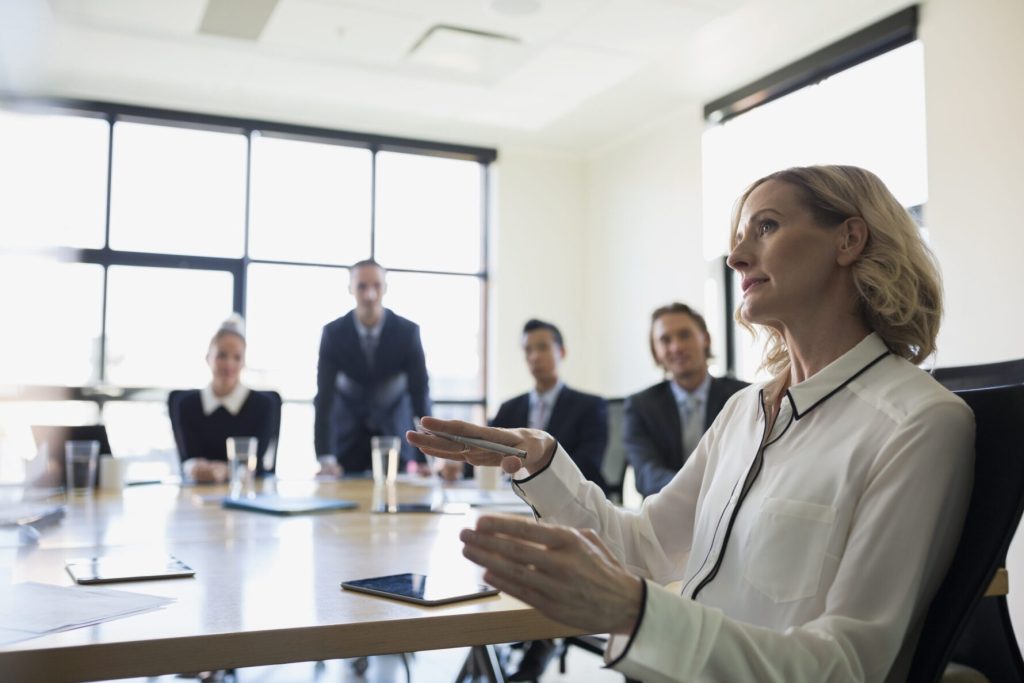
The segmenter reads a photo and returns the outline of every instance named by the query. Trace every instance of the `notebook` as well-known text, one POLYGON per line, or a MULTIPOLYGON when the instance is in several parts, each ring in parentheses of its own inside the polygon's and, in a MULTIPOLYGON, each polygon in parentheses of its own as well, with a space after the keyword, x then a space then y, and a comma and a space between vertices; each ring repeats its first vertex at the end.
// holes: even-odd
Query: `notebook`
POLYGON ((356 509, 359 505, 354 501, 342 499, 311 497, 285 497, 274 495, 260 495, 255 497, 233 498, 225 498, 223 504, 224 508, 245 510, 278 515, 291 515, 324 512, 331 512, 356 509))

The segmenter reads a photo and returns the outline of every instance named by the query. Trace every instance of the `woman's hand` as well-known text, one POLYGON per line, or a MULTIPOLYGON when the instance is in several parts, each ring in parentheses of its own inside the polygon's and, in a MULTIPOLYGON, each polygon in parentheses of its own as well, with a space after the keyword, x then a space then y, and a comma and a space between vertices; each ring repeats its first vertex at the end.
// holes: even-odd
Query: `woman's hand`
POLYGON ((643 592, 640 578, 630 573, 611 553, 593 530, 540 524, 528 519, 499 516, 485 516, 480 519, 475 530, 464 529, 459 536, 465 544, 463 554, 469 559, 485 568, 484 580, 493 586, 529 604, 556 621, 594 633, 631 634, 640 615, 643 592))
POLYGON ((543 431, 528 429, 505 429, 485 427, 457 420, 445 420, 429 417, 423 417, 420 424, 427 430, 486 440, 528 451, 525 462, 517 456, 508 456, 475 447, 471 447, 436 436, 415 431, 406 432, 407 441, 428 455, 459 462, 468 462, 474 465, 500 466, 507 473, 514 473, 525 467, 530 475, 544 468, 554 454, 556 443, 553 437, 543 431))
POLYGON ((228 477, 228 466, 226 462, 210 460, 203 458, 194 458, 190 470, 189 475, 195 482, 204 483, 222 483, 226 481, 228 477))

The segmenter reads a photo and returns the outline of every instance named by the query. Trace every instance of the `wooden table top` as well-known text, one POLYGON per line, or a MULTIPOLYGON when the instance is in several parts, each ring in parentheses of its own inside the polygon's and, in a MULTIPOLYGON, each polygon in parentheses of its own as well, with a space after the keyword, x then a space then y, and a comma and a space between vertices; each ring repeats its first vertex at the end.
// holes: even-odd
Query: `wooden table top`
MULTIPOLYGON (((371 514, 371 481, 279 482, 279 491, 286 495, 316 495, 357 500, 358 510, 285 517, 225 509, 204 499, 219 489, 166 486, 131 487, 120 494, 102 493, 89 503, 72 503, 60 525, 46 529, 36 546, 0 544, 0 566, 10 566, 11 582, 32 581, 64 586, 74 585, 64 568, 64 560, 145 548, 173 554, 196 570, 195 578, 113 584, 111 588, 174 598, 174 602, 165 608, 0 647, 0 669, 9 680, 78 681, 338 658, 566 636, 579 632, 551 621, 517 600, 503 595, 443 606, 427 607, 341 590, 340 581, 406 572, 464 577, 469 584, 479 581, 481 571, 462 557, 458 531, 476 522, 474 514, 371 514)), ((422 497, 428 491, 421 486, 403 486, 402 497, 422 497)))

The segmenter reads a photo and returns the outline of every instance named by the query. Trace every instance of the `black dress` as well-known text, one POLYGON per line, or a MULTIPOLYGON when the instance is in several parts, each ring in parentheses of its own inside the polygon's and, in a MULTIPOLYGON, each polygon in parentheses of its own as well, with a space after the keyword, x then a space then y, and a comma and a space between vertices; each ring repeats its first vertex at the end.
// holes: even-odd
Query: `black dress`
POLYGON ((237 415, 232 415, 222 405, 207 416, 203 411, 200 390, 189 390, 181 393, 170 405, 170 415, 182 463, 191 458, 227 461, 226 439, 230 436, 252 436, 258 438, 258 476, 264 475, 264 456, 269 446, 273 429, 271 422, 273 407, 271 399, 264 394, 251 390, 237 415))

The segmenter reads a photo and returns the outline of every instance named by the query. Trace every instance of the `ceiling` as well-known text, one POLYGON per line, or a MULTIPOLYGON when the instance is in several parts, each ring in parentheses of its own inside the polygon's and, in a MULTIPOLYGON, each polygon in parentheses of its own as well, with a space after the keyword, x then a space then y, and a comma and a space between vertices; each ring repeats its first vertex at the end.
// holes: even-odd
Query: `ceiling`
POLYGON ((573 154, 591 154, 642 127, 646 121, 668 117, 688 105, 700 105, 912 3, 899 0, 0 0, 0 67, 0 90, 96 99, 471 144, 525 146, 573 154))

